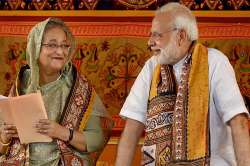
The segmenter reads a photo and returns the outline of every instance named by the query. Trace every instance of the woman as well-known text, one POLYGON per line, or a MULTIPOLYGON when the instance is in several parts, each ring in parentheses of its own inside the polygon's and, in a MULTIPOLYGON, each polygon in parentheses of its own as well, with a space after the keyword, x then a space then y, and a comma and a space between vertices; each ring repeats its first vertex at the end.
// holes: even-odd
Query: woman
POLYGON ((42 95, 48 116, 48 119, 40 119, 34 126, 38 132, 54 139, 51 143, 33 143, 26 145, 21 145, 17 133, 16 127, 12 124, 3 123, 1 128, 0 147, 1 158, 0 165, 47 165, 51 166, 64 165, 95 165, 98 156, 107 142, 112 124, 110 118, 105 111, 105 109, 100 99, 87 81, 85 77, 79 75, 71 61, 71 56, 75 45, 73 37, 69 29, 61 20, 54 18, 49 18, 33 27, 28 37, 27 50, 27 59, 28 65, 21 68, 15 85, 10 92, 10 96, 22 95, 35 92, 39 90, 42 95))

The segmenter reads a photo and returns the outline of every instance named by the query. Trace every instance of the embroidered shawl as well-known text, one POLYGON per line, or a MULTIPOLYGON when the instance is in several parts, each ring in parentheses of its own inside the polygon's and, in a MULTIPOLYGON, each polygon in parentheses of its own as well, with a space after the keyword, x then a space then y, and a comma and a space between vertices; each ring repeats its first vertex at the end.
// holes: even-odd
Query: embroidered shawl
POLYGON ((180 84, 177 89, 177 94, 175 87, 175 79, 171 70, 171 66, 165 65, 159 65, 155 68, 151 85, 146 126, 145 142, 143 148, 143 156, 142 165, 209 165, 209 127, 208 104, 208 64, 207 49, 200 44, 196 44, 191 57, 187 57, 183 66, 180 84))

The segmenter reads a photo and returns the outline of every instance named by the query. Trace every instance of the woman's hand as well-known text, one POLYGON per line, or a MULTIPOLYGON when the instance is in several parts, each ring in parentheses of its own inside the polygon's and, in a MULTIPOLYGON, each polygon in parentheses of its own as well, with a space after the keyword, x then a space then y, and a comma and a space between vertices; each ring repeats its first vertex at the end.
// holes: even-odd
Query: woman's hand
POLYGON ((14 124, 3 123, 3 125, 2 125, 0 130, 1 134, 0 137, 1 135, 1 142, 6 143, 10 142, 10 140, 14 137, 18 137, 17 129, 16 126, 12 125, 14 124))
POLYGON ((35 127, 38 133, 49 136, 49 137, 54 138, 60 139, 64 141, 68 141, 67 140, 69 136, 69 130, 63 126, 53 121, 46 119, 40 119, 35 125, 35 127))
POLYGON ((70 133, 69 129, 53 121, 51 121, 47 119, 40 119, 35 125, 35 127, 38 133, 49 136, 49 137, 59 139, 65 142, 69 143, 73 146, 80 151, 87 151, 87 147, 84 135, 80 132, 78 131, 74 131, 72 140, 69 142, 68 142, 70 134, 70 133))

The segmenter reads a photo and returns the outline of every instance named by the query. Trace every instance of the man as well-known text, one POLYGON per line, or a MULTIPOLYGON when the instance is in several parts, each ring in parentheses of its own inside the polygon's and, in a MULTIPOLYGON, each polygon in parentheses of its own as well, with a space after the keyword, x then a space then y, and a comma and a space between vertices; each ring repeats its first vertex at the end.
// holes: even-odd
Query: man
POLYGON ((189 9, 177 3, 169 3, 157 11, 152 23, 151 35, 148 43, 152 50, 155 56, 149 59, 138 76, 126 100, 120 113, 121 116, 126 118, 126 124, 118 146, 118 152, 116 162, 116 166, 129 166, 132 162, 138 141, 145 128, 145 138, 142 150, 142 165, 188 165, 235 166, 250 166, 250 144, 248 128, 248 113, 239 90, 235 77, 233 69, 225 55, 216 49, 207 48, 200 44, 195 42, 198 38, 198 30, 195 18, 189 9))

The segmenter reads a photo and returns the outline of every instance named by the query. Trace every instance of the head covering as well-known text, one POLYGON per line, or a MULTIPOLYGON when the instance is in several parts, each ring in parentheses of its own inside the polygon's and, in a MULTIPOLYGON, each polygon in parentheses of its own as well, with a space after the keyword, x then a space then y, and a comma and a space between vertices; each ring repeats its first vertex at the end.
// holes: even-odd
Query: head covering
POLYGON ((62 28, 65 32, 67 36, 67 40, 71 41, 70 42, 70 47, 67 59, 69 60, 65 63, 63 70, 68 69, 70 65, 69 61, 70 62, 74 48, 75 48, 75 42, 73 36, 64 22, 59 19, 55 18, 49 18, 45 20, 41 22, 40 22, 33 27, 30 32, 27 39, 27 48, 26 50, 27 54, 26 56, 27 62, 30 68, 30 81, 28 86, 27 93, 35 92, 38 88, 39 84, 39 66, 38 62, 39 58, 44 34, 49 23, 54 23, 55 25, 51 27, 55 27, 57 26, 62 27, 62 28))

